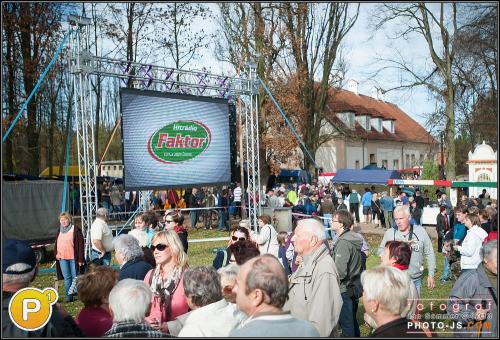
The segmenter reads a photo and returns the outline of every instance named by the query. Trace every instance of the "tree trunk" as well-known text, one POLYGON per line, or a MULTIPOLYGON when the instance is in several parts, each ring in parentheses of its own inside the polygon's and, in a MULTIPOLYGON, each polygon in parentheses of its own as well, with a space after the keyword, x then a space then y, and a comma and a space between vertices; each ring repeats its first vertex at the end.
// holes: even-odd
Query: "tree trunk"
POLYGON ((56 107, 57 103, 57 93, 52 99, 51 97, 51 102, 49 130, 48 141, 48 152, 47 154, 48 158, 49 176, 53 176, 53 157, 55 145, 54 144, 54 136, 56 120, 57 111, 56 107))
MULTIPOLYGON (((128 24, 127 35, 127 60, 130 61, 134 61, 133 44, 133 29, 134 13, 134 9, 135 3, 130 3, 128 8, 127 19, 128 24)), ((131 76, 128 80, 127 86, 131 88, 133 87, 133 80, 131 76)), ((135 74, 135 69, 131 65, 131 69, 130 74, 133 75, 135 74)))
POLYGON ((451 86, 448 89, 448 95, 446 99, 446 113, 448 120, 446 126, 446 167, 445 165, 446 173, 446 180, 454 180, 456 176, 455 143, 455 124, 454 101, 454 92, 451 86))
MULTIPOLYGON (((32 55, 32 51, 38 51, 37 46, 33 46, 32 35, 32 27, 29 19, 31 16, 30 9, 31 3, 21 3, 21 18, 20 23, 21 35, 21 51, 23 62, 23 76, 25 93, 27 98, 34 88, 34 78, 37 73, 36 66, 37 55, 32 55)), ((39 157, 38 134, 36 105, 37 101, 37 96, 35 93, 27 107, 27 128, 26 130, 29 156, 28 154, 29 161, 28 172, 31 175, 39 175, 39 157)))
MULTIPOLYGON (((4 27, 6 34, 6 56, 8 89, 7 88, 8 104, 8 117, 7 121, 9 125, 12 123, 15 117, 15 87, 15 64, 13 55, 15 42, 14 37, 14 33, 11 25, 7 23, 4 27)), ((13 158, 13 136, 12 132, 8 137, 6 141, 5 168, 7 173, 14 173, 13 158)), ((11 8, 15 5, 11 4, 11 8)))

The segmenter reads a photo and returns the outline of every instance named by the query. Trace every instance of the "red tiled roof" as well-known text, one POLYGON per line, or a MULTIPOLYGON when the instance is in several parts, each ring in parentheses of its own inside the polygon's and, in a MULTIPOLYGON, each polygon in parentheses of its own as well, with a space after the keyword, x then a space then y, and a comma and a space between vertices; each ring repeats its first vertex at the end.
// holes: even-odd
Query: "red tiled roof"
POLYGON ((335 117, 338 112, 352 111, 362 114, 369 113, 373 118, 380 117, 387 120, 390 119, 395 120, 395 134, 392 134, 385 129, 380 133, 373 129, 366 131, 356 122, 354 134, 370 139, 385 140, 426 143, 438 143, 435 139, 418 123, 394 104, 375 99, 361 94, 357 95, 350 91, 340 89, 331 89, 328 105, 332 113, 331 118, 335 117))

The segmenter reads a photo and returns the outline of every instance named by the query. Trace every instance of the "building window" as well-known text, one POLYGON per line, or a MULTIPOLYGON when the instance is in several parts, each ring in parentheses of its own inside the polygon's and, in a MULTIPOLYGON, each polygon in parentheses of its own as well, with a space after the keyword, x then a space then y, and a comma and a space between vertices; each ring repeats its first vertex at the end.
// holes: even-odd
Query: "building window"
POLYGON ((406 158, 404 167, 409 168, 410 166, 410 155, 408 154, 406 154, 405 157, 406 158))
POLYGON ((113 166, 113 170, 116 170, 116 166, 117 165, 113 166))
POLYGON ((425 155, 421 154, 419 156, 419 166, 422 166, 424 160, 424 156, 425 155))
POLYGON ((416 158, 415 159, 415 154, 412 154, 411 157, 411 167, 415 166, 415 162, 416 158))
POLYGON ((382 160, 382 168, 387 169, 388 169, 388 161, 386 160, 382 160))
POLYGON ((477 181, 480 182, 487 182, 491 181, 489 175, 485 173, 482 173, 478 176, 477 181))
POLYGON ((393 160, 393 169, 395 170, 399 169, 399 160, 397 159, 395 160, 393 160))
POLYGON ((360 167, 360 162, 361 161, 357 160, 355 162, 355 169, 359 169, 360 167))
POLYGON ((371 164, 376 163, 375 156, 375 154, 371 154, 369 155, 370 163, 371 164))

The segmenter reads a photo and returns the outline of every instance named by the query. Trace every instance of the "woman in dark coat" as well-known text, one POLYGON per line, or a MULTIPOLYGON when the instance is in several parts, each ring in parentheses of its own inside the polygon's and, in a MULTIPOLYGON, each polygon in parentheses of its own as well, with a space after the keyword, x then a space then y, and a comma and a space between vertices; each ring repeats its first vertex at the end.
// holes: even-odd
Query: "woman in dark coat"
POLYGON ((180 211, 173 211, 165 216, 165 229, 169 230, 174 230, 179 237, 183 245, 184 252, 187 254, 188 248, 188 233, 186 229, 183 224, 184 222, 184 217, 180 211))
POLYGON ((81 228, 72 224, 72 216, 68 212, 64 212, 59 215, 60 225, 56 237, 54 249, 56 260, 56 265, 57 279, 60 280, 64 279, 64 284, 66 297, 66 301, 70 301, 73 299, 69 294, 69 290, 74 279, 78 275, 83 272, 85 263, 84 248, 84 238, 81 228))
POLYGON ((438 252, 441 253, 442 251, 443 240, 444 236, 446 233, 450 228, 451 224, 448 218, 447 211, 447 207, 441 204, 440 208, 440 212, 437 216, 436 221, 436 226, 438 238, 438 252))

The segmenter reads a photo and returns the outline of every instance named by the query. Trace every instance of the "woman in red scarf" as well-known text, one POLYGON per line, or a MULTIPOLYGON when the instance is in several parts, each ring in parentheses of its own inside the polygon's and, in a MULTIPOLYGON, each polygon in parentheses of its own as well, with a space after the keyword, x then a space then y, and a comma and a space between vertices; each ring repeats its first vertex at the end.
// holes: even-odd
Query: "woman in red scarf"
MULTIPOLYGON (((398 241, 388 241, 385 246, 384 250, 381 256, 382 265, 387 266, 391 266, 399 269, 406 273, 409 266, 411 255, 411 247, 408 242, 398 241)), ((413 286, 413 290, 408 303, 407 315, 401 317, 407 317, 411 320, 418 320, 418 311, 416 307, 418 302, 418 294, 416 290, 415 286, 413 286)))
POLYGON ((173 211, 165 216, 165 230, 172 230, 176 232, 180 239, 182 243, 184 251, 187 255, 188 247, 188 234, 187 229, 183 226, 184 221, 184 217, 180 211, 173 211))

